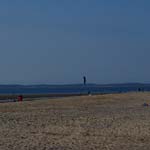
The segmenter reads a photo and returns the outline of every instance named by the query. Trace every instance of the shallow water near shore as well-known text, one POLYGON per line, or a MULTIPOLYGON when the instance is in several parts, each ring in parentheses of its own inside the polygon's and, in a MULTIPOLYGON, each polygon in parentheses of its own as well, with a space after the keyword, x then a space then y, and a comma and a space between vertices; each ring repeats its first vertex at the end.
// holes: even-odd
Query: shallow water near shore
POLYGON ((150 91, 150 85, 148 84, 120 84, 106 85, 102 85, 90 84, 85 86, 83 85, 34 85, 25 86, 19 85, 4 85, 6 86, 0 85, 0 94, 12 94, 10 95, 19 94, 84 94, 91 93, 95 94, 100 93, 119 93, 124 92, 139 91, 150 91))

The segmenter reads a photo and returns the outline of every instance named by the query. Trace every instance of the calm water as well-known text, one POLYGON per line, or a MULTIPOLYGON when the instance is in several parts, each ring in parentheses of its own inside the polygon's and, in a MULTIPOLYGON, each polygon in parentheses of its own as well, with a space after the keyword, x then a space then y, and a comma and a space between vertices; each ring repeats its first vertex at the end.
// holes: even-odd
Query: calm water
POLYGON ((138 91, 139 89, 139 88, 143 91, 150 91, 150 86, 141 86, 143 87, 135 86, 125 86, 127 87, 121 86, 112 86, 108 87, 92 86, 58 86, 54 87, 29 87, 31 88, 23 87, 10 87, 0 88, 0 94, 79 94, 91 92, 89 93, 118 93, 123 92, 138 91))

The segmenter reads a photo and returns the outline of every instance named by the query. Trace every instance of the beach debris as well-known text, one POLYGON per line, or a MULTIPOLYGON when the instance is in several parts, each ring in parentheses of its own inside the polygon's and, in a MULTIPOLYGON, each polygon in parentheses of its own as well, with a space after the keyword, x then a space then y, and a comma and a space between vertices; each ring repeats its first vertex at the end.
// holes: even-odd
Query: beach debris
POLYGON ((16 100, 14 99, 2 99, 4 100, 0 100, 0 103, 5 103, 12 102, 16 102, 16 100))
POLYGON ((146 103, 143 104, 144 107, 148 107, 150 105, 146 103))

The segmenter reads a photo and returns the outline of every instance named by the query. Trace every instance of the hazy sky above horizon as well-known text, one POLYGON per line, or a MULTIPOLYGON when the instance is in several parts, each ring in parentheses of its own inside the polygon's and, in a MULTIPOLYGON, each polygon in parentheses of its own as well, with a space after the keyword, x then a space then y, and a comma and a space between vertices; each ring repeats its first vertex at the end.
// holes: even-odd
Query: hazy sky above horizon
POLYGON ((149 67, 150 63, 150 9, 150 0, 128 0, 124 1, 118 0, 45 0, 1 0, 0 5, 0 84, 39 84, 44 83, 51 84, 78 83, 82 82, 82 77, 86 75, 89 83, 111 83, 134 82, 150 82, 150 71, 149 67))

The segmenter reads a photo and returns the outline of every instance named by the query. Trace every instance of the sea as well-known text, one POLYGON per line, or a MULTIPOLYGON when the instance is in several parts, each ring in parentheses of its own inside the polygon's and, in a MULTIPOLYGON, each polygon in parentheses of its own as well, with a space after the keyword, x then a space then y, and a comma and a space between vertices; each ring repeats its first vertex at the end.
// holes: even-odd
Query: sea
POLYGON ((88 85, 30 85, 26 86, 18 85, 0 85, 0 94, 97 94, 114 93, 122 93, 127 92, 146 91, 150 91, 150 84, 118 84, 102 85, 90 84, 88 85))

